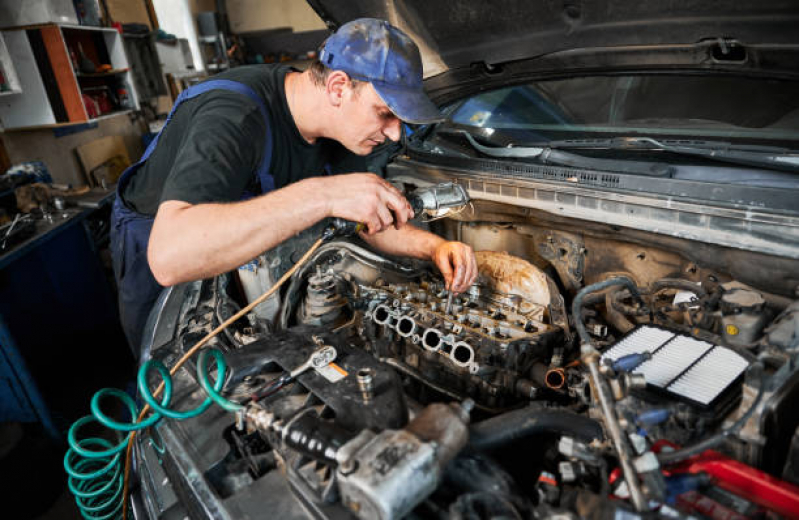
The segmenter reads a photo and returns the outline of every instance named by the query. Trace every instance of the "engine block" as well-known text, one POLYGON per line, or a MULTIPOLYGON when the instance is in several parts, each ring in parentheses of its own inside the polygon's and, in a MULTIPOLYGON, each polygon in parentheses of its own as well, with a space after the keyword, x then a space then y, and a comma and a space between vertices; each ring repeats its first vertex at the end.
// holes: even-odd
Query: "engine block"
POLYGON ((384 347, 392 350, 391 354, 413 368, 420 370, 448 388, 452 388, 481 402, 495 406, 507 404, 517 394, 530 394, 524 385, 533 363, 551 357, 555 336, 560 337, 561 328, 545 322, 549 313, 546 307, 527 301, 516 295, 500 294, 485 286, 473 285, 469 292, 453 297, 450 312, 446 312, 448 293, 440 281, 431 280, 402 284, 386 284, 379 281, 374 285, 360 287, 361 308, 365 309, 364 322, 373 326, 363 328, 366 341, 381 341, 384 347))

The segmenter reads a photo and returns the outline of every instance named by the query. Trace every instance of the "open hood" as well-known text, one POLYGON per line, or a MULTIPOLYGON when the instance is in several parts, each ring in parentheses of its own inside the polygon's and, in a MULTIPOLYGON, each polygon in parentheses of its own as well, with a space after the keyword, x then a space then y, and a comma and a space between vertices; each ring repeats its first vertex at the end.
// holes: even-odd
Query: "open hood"
MULTIPOLYGON (((422 52, 426 77, 481 64, 491 69, 492 65, 574 51, 651 47, 695 46, 707 42, 719 42, 721 52, 710 47, 692 60, 706 67, 714 53, 724 67, 768 68, 789 71, 796 65, 796 47, 785 57, 786 46, 799 45, 799 4, 794 0, 763 0, 756 2, 733 0, 670 2, 651 0, 632 2, 625 0, 498 0, 492 1, 448 0, 307 0, 332 29, 359 16, 382 18, 403 29, 417 41, 422 52), (782 58, 759 59, 757 48, 781 48, 782 58), (729 53, 729 47, 737 47, 737 52, 729 53), (749 54, 743 49, 756 49, 749 54)), ((682 52, 682 57, 673 59, 660 53, 656 61, 659 66, 690 66, 682 52)), ((651 53, 637 52, 641 60, 652 61, 651 53)), ((627 52, 625 60, 627 67, 638 64, 627 52)))

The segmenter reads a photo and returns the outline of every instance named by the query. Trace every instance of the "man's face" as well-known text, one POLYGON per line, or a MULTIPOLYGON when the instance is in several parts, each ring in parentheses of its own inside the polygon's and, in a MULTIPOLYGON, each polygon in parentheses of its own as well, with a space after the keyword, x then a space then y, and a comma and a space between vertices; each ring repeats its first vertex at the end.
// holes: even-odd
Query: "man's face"
POLYGON ((398 142, 401 132, 401 122, 391 111, 376 92, 371 84, 362 84, 356 87, 349 81, 342 97, 340 124, 338 126, 336 139, 349 150, 358 155, 367 155, 372 152, 374 148, 388 139, 398 142))

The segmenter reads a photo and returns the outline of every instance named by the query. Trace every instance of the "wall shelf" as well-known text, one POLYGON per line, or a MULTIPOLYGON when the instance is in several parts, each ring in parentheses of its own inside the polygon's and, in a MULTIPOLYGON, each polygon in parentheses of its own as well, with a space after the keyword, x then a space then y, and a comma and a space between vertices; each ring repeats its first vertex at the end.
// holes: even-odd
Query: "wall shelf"
POLYGON ((55 127, 91 122, 105 116, 111 116, 140 108, 122 38, 119 32, 112 28, 51 24, 6 29, 0 33, 5 42, 10 60, 16 70, 21 90, 19 94, 0 97, 0 119, 5 130, 55 127), (111 71, 87 74, 76 70, 80 59, 90 59, 95 66, 110 65, 111 71))
POLYGON ((121 74, 127 73, 131 69, 127 68, 123 68, 121 69, 113 69, 105 72, 85 73, 77 72, 75 77, 82 78, 102 78, 115 76, 121 74))
POLYGON ((15 127, 12 129, 3 129, 6 131, 24 131, 48 129, 69 128, 67 127, 85 125, 102 121, 116 117, 133 113, 133 109, 122 110, 116 111, 83 121, 73 122, 59 123, 36 125, 32 125, 19 127, 15 127))
POLYGON ((5 43, 5 40, 0 33, 0 95, 20 94, 22 90, 16 71, 5 43))

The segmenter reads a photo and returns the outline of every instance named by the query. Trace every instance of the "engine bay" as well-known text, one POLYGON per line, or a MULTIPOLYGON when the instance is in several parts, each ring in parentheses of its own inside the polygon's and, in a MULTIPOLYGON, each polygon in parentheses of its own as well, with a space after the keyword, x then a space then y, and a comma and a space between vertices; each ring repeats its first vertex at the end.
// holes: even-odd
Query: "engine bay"
MULTIPOLYGON (((449 298, 440 274, 428 263, 385 257, 353 239, 327 242, 295 273, 279 297, 268 299, 214 340, 230 368, 223 390, 230 400, 247 405, 247 413, 217 415, 197 425, 181 423, 182 436, 201 435, 207 461, 198 468, 217 506, 236 511, 259 511, 278 495, 289 495, 294 507, 283 508, 280 518, 614 518, 623 513, 635 517, 752 518, 793 518, 799 510, 798 437, 799 376, 795 366, 799 336, 799 301, 754 286, 667 245, 538 223, 510 212, 498 219, 498 205, 476 206, 470 216, 434 222, 431 229, 445 237, 466 241, 476 250, 480 275, 469 291, 449 298)), ((314 228, 229 275, 191 285, 180 306, 175 340, 152 355, 167 359, 178 354, 274 283, 319 233, 314 228)), ((171 445, 167 425, 150 432, 157 445, 171 445)), ((183 502, 199 502, 191 484, 177 492, 183 502)), ((194 399, 191 379, 185 377, 183 399, 194 399)), ((175 465, 159 462, 175 483, 175 465)))

